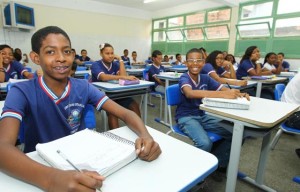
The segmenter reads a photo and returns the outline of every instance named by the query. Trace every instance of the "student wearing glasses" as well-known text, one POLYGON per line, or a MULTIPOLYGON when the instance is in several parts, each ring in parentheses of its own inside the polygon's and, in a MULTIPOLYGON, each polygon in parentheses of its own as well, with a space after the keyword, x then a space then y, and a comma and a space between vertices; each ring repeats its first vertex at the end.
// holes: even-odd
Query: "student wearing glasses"
MULTIPOLYGON (((180 76, 179 85, 181 92, 181 103, 177 106, 176 113, 176 120, 178 123, 180 129, 191 138, 197 148, 213 153, 219 159, 219 172, 226 172, 227 165, 229 161, 232 134, 221 126, 219 125, 220 120, 205 114, 205 111, 199 110, 199 106, 202 102, 202 98, 207 97, 224 98, 233 99, 239 97, 247 97, 249 100, 248 94, 242 93, 238 90, 234 89, 230 89, 224 86, 206 74, 201 74, 200 72, 205 65, 204 54, 198 49, 194 48, 187 52, 186 59, 187 57, 186 64, 189 71, 180 76), (215 133, 224 138, 215 147, 207 135, 207 131, 215 133)), ((215 177, 215 181, 221 181, 222 177, 215 177)))
POLYGON ((234 68, 231 62, 224 60, 223 52, 216 50, 209 54, 207 58, 206 57, 206 62, 204 66, 201 71, 201 74, 207 74, 212 78, 218 82, 222 84, 226 84, 240 86, 244 86, 248 85, 246 80, 236 81, 238 80, 233 80, 231 79, 236 79, 236 73, 234 68), (223 68, 227 67, 229 70, 227 71, 223 68))

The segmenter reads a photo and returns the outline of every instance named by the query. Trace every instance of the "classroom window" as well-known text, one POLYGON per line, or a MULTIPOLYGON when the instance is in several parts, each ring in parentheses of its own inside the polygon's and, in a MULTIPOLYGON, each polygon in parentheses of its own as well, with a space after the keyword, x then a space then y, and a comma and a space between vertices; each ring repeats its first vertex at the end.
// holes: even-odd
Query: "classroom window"
POLYGON ((164 31, 157 31, 159 32, 154 32, 153 35, 153 41, 155 42, 166 41, 166 36, 164 31))
POLYGON ((289 36, 300 36, 300 17, 295 17, 297 18, 280 19, 276 21, 275 28, 274 36, 276 37, 289 36))
POLYGON ((282 14, 291 13, 300 12, 300 6, 296 5, 295 6, 295 1, 299 2, 297 1, 299 0, 279 0, 277 12, 277 14, 282 14))
POLYGON ((168 27, 174 27, 183 26, 183 22, 184 20, 183 16, 179 17, 176 17, 168 19, 168 27))
POLYGON ((273 2, 268 2, 264 3, 256 4, 244 6, 242 8, 241 19, 247 19, 263 17, 267 17, 272 15, 272 12, 273 2))
POLYGON ((153 29, 161 29, 166 28, 166 20, 156 20, 158 21, 154 21, 153 29))
POLYGON ((186 18, 186 25, 192 25, 199 24, 203 24, 205 19, 205 13, 198 13, 191 15, 187 15, 186 18))
POLYGON ((180 29, 176 30, 166 31, 166 34, 169 41, 181 41, 183 40, 183 36, 181 30, 180 29))
POLYGON ((221 10, 216 10, 208 12, 208 17, 207 15, 208 22, 213 22, 228 21, 230 20, 231 9, 225 9, 221 10))
POLYGON ((267 37, 270 36, 270 30, 269 23, 267 22, 263 23, 257 23, 251 24, 237 25, 237 29, 240 37, 243 38, 263 37, 267 37))
POLYGON ((205 31, 205 32, 207 39, 228 39, 229 37, 229 30, 227 25, 220 25, 220 26, 204 27, 205 31))
POLYGON ((191 41, 200 40, 204 40, 204 36, 202 28, 196 28, 192 29, 186 29, 184 30, 184 34, 187 40, 191 41))

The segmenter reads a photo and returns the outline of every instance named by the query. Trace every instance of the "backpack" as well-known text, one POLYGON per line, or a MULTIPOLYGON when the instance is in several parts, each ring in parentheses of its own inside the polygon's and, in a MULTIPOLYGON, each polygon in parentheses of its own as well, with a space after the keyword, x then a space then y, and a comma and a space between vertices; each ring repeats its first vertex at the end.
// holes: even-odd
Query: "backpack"
POLYGON ((286 126, 293 128, 298 129, 300 130, 300 111, 298 111, 296 112, 289 117, 287 118, 286 123, 285 121, 286 126))

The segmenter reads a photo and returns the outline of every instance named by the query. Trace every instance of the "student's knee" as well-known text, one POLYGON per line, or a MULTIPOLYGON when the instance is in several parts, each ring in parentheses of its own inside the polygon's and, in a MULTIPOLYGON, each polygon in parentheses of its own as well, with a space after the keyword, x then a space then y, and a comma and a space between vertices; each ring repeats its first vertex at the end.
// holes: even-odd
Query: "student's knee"
POLYGON ((199 139, 194 140, 194 143, 195 147, 199 148, 205 151, 210 152, 212 148, 213 144, 211 140, 209 138, 207 139, 203 139, 199 140, 199 139))

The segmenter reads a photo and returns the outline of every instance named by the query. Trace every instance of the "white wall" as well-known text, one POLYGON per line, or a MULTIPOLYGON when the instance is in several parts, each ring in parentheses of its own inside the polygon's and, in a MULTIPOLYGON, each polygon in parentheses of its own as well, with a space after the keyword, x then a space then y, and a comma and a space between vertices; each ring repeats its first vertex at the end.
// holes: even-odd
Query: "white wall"
MULTIPOLYGON (((151 45, 151 19, 144 19, 122 16, 118 16, 103 14, 93 11, 69 9, 23 2, 22 4, 33 7, 35 11, 36 30, 37 29, 50 25, 55 25, 60 27, 66 31, 70 37, 72 42, 72 45, 80 55, 80 49, 86 49, 90 57, 95 60, 100 59, 99 52, 99 44, 106 42, 113 45, 116 54, 122 55, 125 48, 129 50, 130 54, 133 51, 137 51, 139 59, 145 59, 150 55, 151 45)), ((29 53, 31 49, 30 39, 34 31, 26 32, 14 31, 11 29, 3 29, 2 27, 3 23, 1 18, 0 25, 1 25, 0 32, 0 44, 6 43, 14 48, 19 47, 25 53, 29 53)), ((29 65, 35 69, 37 67, 32 63, 29 65)), ((110 10, 120 13, 120 10, 110 10)))

